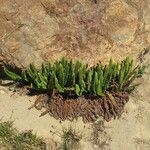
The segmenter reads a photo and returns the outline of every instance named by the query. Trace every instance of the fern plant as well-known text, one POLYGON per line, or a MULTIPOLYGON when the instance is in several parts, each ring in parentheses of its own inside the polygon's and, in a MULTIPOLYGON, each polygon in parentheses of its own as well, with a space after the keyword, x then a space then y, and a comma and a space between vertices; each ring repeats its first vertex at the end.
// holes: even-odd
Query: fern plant
POLYGON ((134 79, 142 76, 142 75, 145 71, 145 66, 139 66, 139 65, 135 67, 133 65, 133 60, 128 57, 126 59, 122 61, 118 69, 116 77, 116 82, 117 82, 119 86, 119 90, 121 90, 129 88, 130 84, 134 81, 134 79))
POLYGON ((63 57, 62 59, 52 64, 48 63, 43 63, 40 69, 38 69, 32 64, 31 63, 28 69, 22 71, 20 75, 14 72, 9 70, 5 67, 4 66, 4 70, 7 76, 11 78, 12 80, 25 83, 31 85, 31 88, 38 90, 42 90, 53 91, 54 89, 61 93, 63 93, 72 92, 78 96, 84 95, 87 94, 91 94, 99 96, 103 96, 106 92, 107 91, 112 90, 111 87, 112 82, 113 82, 117 85, 116 90, 122 91, 123 90, 127 90, 130 86, 134 79, 140 77, 144 73, 145 67, 146 66, 139 66, 139 65, 135 67, 133 65, 133 60, 127 57, 127 58, 123 60, 120 64, 114 62, 110 58, 109 64, 104 66, 100 63, 93 67, 88 67, 88 65, 84 64, 79 61, 73 62, 72 60, 68 60, 63 57))

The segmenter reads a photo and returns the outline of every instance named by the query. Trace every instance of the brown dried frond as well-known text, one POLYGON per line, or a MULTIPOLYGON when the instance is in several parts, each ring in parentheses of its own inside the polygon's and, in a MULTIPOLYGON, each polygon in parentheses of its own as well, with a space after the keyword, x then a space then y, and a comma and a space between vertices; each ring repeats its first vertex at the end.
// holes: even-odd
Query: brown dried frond
MULTIPOLYGON (((72 121, 72 120, 76 119, 76 121, 78 117, 82 117, 84 123, 85 122, 92 122, 96 121, 99 117, 103 117, 106 121, 110 121, 111 118, 115 118, 120 117, 121 113, 122 114, 125 103, 127 102, 129 98, 127 93, 123 92, 120 92, 116 93, 112 93, 114 94, 106 93, 105 97, 95 98, 94 97, 90 98, 80 97, 76 99, 70 98, 65 99, 63 96, 58 94, 53 97, 47 104, 47 110, 40 115, 42 116, 48 113, 56 119, 65 120, 67 119, 72 121)), ((41 103, 42 100, 45 101, 43 98, 43 94, 40 98, 39 96, 33 107, 37 107, 38 103, 42 104, 41 103)))

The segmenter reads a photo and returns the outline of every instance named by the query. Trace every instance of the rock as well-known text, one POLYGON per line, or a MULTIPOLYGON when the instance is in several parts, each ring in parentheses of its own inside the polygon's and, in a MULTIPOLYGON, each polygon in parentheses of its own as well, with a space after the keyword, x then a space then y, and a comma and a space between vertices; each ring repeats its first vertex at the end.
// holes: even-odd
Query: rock
POLYGON ((149 18, 150 10, 150 1, 145 0, 141 1, 130 0, 105 0, 97 1, 97 4, 90 0, 61 1, 53 0, 43 0, 39 1, 33 0, 17 0, 13 1, 7 0, 0 0, 1 5, 0 6, 0 62, 5 62, 23 68, 27 66, 33 61, 38 66, 44 61, 53 61, 63 56, 65 56, 69 58, 80 59, 91 64, 95 64, 99 60, 106 62, 112 57, 118 61, 128 55, 136 58, 143 48, 150 46, 150 16, 149 18))
POLYGON ((107 7, 106 12, 103 17, 103 20, 102 20, 107 27, 108 25, 109 33, 112 33, 111 36, 112 39, 117 42, 122 42, 124 45, 124 42, 128 41, 129 44, 134 38, 135 37, 133 37, 137 27, 138 22, 138 18, 137 13, 131 6, 127 5, 128 4, 124 2, 119 0, 114 0, 116 1, 112 1, 112 2, 108 8, 107 7))

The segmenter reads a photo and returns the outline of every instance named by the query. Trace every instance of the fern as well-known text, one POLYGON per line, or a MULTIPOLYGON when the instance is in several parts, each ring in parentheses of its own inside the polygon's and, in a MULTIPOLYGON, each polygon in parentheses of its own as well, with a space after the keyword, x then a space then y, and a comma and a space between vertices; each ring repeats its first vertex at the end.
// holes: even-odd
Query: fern
POLYGON ((72 92, 78 96, 80 96, 86 94, 91 94, 99 96, 103 96, 107 91, 111 90, 111 85, 114 81, 116 86, 115 90, 121 91, 131 89, 135 88, 133 87, 135 86, 131 85, 135 78, 141 77, 144 72, 146 67, 144 66, 139 66, 139 65, 135 67, 133 65, 133 60, 127 57, 127 58, 123 60, 120 64, 114 62, 110 58, 109 64, 104 66, 100 63, 99 62, 96 66, 90 67, 87 66, 89 65, 84 64, 79 61, 73 62, 72 60, 68 60, 63 57, 60 61, 56 61, 56 62, 52 64, 50 63, 43 63, 40 69, 38 69, 32 64, 25 70, 22 71, 20 75, 4 67, 4 71, 8 77, 15 81, 22 82, 26 84, 31 85, 31 88, 33 88, 37 90, 44 90, 51 91, 56 90, 61 93, 64 93, 70 91, 69 93, 72 92))

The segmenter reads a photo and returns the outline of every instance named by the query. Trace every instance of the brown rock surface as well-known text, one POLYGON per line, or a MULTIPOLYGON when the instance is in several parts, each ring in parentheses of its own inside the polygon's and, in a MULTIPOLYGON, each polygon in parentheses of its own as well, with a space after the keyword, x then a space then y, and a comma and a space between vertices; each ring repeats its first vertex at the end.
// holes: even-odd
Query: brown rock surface
POLYGON ((119 60, 128 55, 136 57, 142 49, 150 45, 150 0, 98 0, 96 5, 93 0, 63 0, 65 1, 57 0, 0 0, 0 61, 5 61, 14 64, 19 67, 27 66, 29 63, 33 62, 39 65, 44 60, 52 61, 62 56, 81 59, 86 62, 93 64, 99 60, 106 61, 111 57, 119 60))

